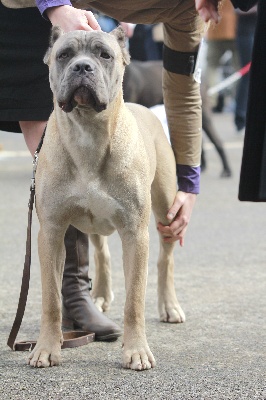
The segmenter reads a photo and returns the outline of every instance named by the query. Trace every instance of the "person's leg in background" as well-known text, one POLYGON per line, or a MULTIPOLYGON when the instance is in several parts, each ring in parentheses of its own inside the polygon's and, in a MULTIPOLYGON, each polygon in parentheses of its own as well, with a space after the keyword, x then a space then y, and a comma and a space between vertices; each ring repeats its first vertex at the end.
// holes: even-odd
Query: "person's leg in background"
MULTIPOLYGON (((222 67, 220 64, 220 60, 224 53, 224 52, 228 50, 227 46, 224 46, 225 42, 222 40, 217 40, 207 39, 206 70, 206 75, 207 83, 208 87, 211 87, 223 80, 223 75, 222 67)), ((211 103, 211 107, 213 107, 213 111, 222 112, 224 107, 224 94, 219 92, 216 96, 212 96, 211 103)))

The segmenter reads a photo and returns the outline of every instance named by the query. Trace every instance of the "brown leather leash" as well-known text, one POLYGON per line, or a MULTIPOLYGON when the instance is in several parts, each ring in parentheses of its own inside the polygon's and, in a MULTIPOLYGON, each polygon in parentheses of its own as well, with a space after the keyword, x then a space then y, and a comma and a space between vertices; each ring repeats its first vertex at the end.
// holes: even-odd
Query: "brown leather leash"
MULTIPOLYGON (((16 342, 16 338, 20 328, 25 311, 29 287, 31 259, 31 236, 32 218, 32 214, 35 196, 35 176, 38 160, 38 155, 42 145, 45 132, 45 128, 42 138, 34 155, 33 166, 33 175, 30 190, 30 196, 28 206, 28 224, 27 228, 26 251, 24 265, 21 288, 17 310, 14 322, 8 338, 7 344, 12 350, 19 351, 25 351, 32 350, 37 342, 35 341, 24 341, 16 342)), ((63 343, 61 347, 62 349, 67 348, 71 348, 85 345, 95 340, 95 333, 84 331, 70 331, 68 332, 63 332, 63 343)))

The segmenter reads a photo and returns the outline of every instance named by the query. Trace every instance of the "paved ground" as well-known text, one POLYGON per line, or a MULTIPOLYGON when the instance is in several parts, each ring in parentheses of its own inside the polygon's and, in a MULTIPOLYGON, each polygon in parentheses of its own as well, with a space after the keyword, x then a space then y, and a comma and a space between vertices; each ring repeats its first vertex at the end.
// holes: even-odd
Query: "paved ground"
MULTIPOLYGON (((265 237, 266 217, 265 204, 240 203, 237 199, 237 190, 243 138, 235 134, 231 114, 215 115, 215 123, 219 133, 225 142, 233 171, 233 178, 219 178, 221 165, 216 152, 205 140, 208 167, 202 178, 201 194, 198 199, 183 250, 176 246, 176 286, 179 298, 187 317, 186 324, 179 325, 158 323, 156 304, 156 261, 158 253, 158 242, 153 222, 151 224, 151 244, 146 309, 147 338, 157 361, 157 367, 151 371, 133 372, 121 368, 121 340, 114 343, 95 343, 75 349, 63 351, 63 362, 61 366, 47 369, 31 369, 25 362, 27 354, 22 352, 13 352, 7 347, 6 342, 14 317, 18 301, 24 257, 27 219, 27 206, 31 173, 31 160, 20 135, 0 132, 0 188, 0 232, 1 237, 0 246, 0 396, 2 400, 42 399, 101 400, 124 399, 219 400, 266 399, 266 319, 266 297, 265 293, 266 271, 266 250, 265 237)), ((40 277, 36 246, 37 218, 34 214, 32 274, 27 308, 18 339, 37 338, 41 301, 40 277)), ((123 325, 124 286, 121 259, 121 245, 116 233, 109 238, 113 264, 113 283, 115 298, 108 315, 119 324, 123 325)), ((93 258, 91 253, 91 272, 93 277, 93 258)))

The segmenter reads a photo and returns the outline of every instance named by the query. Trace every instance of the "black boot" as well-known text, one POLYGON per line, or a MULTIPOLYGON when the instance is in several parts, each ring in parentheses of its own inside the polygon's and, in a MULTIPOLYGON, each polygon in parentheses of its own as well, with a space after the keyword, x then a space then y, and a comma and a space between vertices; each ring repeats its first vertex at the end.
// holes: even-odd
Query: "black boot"
POLYGON ((62 288, 63 304, 63 320, 62 322, 63 328, 84 330, 94 332, 96 341, 106 341, 115 340, 122 335, 122 331, 118 325, 109 319, 96 308, 90 295, 89 291, 91 288, 91 281, 88 276, 88 236, 70 225, 65 236, 66 258, 63 276, 62 288))

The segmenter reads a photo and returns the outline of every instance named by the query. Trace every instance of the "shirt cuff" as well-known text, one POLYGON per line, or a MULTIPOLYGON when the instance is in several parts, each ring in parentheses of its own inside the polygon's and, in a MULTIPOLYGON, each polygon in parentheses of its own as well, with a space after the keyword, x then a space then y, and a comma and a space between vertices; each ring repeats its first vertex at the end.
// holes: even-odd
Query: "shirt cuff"
POLYGON ((186 165, 177 164, 177 171, 178 189, 181 191, 188 193, 199 194, 200 184, 200 166, 196 167, 193 167, 186 165))
POLYGON ((69 5, 72 6, 71 2, 68 0, 36 0, 36 5, 38 8, 41 14, 43 15, 48 8, 65 5, 69 5))

